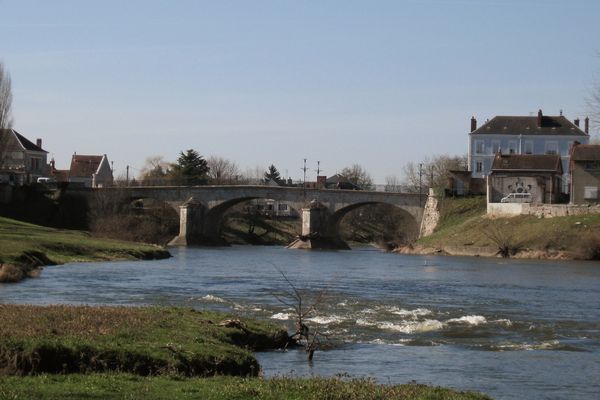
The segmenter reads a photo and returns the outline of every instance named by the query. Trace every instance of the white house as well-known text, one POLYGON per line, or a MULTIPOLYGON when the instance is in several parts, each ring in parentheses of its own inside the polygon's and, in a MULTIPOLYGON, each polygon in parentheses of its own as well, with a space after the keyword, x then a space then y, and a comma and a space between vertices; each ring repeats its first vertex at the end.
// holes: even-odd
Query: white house
POLYGON ((8 182, 12 184, 19 185, 27 183, 36 182, 38 178, 49 176, 50 169, 47 160, 47 154, 49 153, 42 148, 42 139, 37 139, 35 144, 23 136, 13 129, 0 129, 0 182, 8 182))
POLYGON ((113 175, 106 155, 79 155, 73 154, 71 164, 68 176, 68 182, 81 185, 87 187, 103 187, 112 186, 113 182, 113 175))
POLYGON ((556 116, 545 116, 540 109, 537 116, 497 116, 488 121, 478 128, 476 119, 471 117, 471 131, 469 135, 468 164, 473 178, 483 178, 489 174, 496 153, 509 154, 515 154, 560 155, 562 164, 562 193, 569 193, 569 164, 570 150, 575 142, 585 144, 589 143, 589 119, 585 118, 585 126, 583 131, 579 126, 580 120, 576 119, 572 122, 562 115, 556 116))

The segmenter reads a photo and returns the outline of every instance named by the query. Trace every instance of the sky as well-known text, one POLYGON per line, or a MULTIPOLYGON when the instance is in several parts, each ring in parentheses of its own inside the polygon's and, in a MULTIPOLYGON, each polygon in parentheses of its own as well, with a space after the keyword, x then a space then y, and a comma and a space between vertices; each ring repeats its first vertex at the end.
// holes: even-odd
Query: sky
POLYGON ((274 164, 284 176, 302 178, 303 159, 307 158, 308 178, 315 179, 318 160, 324 175, 331 175, 352 164, 360 164, 381 184, 390 175, 402 176, 403 166, 437 154, 466 154, 471 115, 480 123, 496 115, 529 115, 541 108, 545 114, 584 118, 589 111, 585 101, 594 82, 600 82, 600 0, 486 0, 306 1, 64 0, 0 0, 0 59, 12 77, 14 128, 33 141, 39 137, 59 168, 68 168, 72 154, 107 154, 119 176, 129 164, 133 176, 141 170, 147 157, 159 155, 173 162, 182 150, 193 148, 205 157, 217 156, 235 160, 242 170, 274 164))

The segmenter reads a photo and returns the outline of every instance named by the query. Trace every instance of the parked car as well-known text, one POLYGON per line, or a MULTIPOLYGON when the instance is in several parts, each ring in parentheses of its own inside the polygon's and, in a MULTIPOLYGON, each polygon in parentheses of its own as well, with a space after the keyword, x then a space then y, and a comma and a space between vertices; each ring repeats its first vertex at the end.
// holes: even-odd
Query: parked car
POLYGON ((532 202, 532 198, 531 193, 511 193, 501 199, 501 203, 530 203, 532 202))

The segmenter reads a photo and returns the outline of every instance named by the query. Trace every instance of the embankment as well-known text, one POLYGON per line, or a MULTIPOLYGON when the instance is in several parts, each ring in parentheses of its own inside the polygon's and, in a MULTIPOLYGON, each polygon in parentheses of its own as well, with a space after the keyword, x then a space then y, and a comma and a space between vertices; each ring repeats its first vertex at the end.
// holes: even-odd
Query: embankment
POLYGON ((471 198, 447 198, 442 200, 440 206, 440 220, 432 235, 420 239, 410 246, 399 248, 396 252, 414 254, 441 254, 471 256, 503 256, 519 258, 600 260, 600 215, 584 215, 544 218, 529 215, 503 218, 489 218, 486 214, 486 206, 485 197, 473 197, 471 198))
POLYGON ((0 217, 0 282, 16 282, 25 278, 35 276, 39 271, 37 267, 74 262, 135 259, 154 260, 171 256, 164 248, 153 245, 114 240, 93 238, 87 232, 54 229, 0 217))

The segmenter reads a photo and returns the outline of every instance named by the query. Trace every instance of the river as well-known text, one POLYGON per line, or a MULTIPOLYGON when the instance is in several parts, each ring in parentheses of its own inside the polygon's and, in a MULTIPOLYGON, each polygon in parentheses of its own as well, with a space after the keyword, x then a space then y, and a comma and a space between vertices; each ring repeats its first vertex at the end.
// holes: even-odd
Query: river
POLYGON ((328 334, 332 348, 317 352, 313 363, 309 364, 304 353, 298 350, 257 353, 265 375, 343 375, 372 377, 383 383, 404 383, 409 381, 484 392, 498 399, 581 399, 600 398, 600 263, 509 260, 500 259, 396 255, 369 249, 345 251, 302 251, 271 247, 234 246, 230 248, 190 248, 172 249, 173 258, 159 261, 85 263, 46 267, 40 278, 0 287, 0 303, 143 305, 151 304, 205 307, 268 319, 293 327, 292 310, 278 299, 291 291, 279 270, 302 292, 306 303, 318 296, 317 312, 309 321, 312 328, 328 334))

